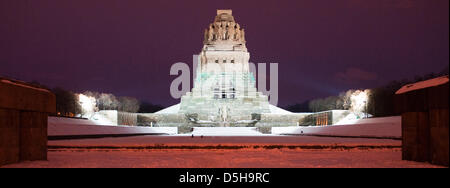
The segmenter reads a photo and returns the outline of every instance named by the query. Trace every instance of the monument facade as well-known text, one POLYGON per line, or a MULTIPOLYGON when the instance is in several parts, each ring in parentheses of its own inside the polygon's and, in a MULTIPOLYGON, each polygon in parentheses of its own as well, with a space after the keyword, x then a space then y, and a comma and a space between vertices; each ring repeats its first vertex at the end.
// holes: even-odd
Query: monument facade
POLYGON ((182 95, 179 113, 183 113, 192 115, 192 121, 199 123, 218 123, 224 125, 230 124, 249 123, 253 120, 257 119, 256 114, 266 113, 270 113, 268 97, 257 91, 255 76, 250 72, 249 65, 249 61, 250 55, 246 47, 245 32, 235 20, 231 10, 218 10, 217 15, 214 20, 204 32, 204 37, 203 48, 199 55, 199 59, 196 72, 197 72, 192 91, 183 96, 182 95))

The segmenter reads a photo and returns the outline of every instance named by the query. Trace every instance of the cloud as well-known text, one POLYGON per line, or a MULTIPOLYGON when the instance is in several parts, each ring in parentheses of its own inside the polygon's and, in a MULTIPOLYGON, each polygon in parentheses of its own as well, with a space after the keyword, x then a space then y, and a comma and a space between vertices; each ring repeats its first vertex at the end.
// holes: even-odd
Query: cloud
POLYGON ((334 76, 336 80, 343 83, 352 84, 367 81, 373 81, 377 79, 378 78, 378 74, 363 70, 359 68, 349 67, 351 68, 347 68, 345 71, 336 73, 334 76))

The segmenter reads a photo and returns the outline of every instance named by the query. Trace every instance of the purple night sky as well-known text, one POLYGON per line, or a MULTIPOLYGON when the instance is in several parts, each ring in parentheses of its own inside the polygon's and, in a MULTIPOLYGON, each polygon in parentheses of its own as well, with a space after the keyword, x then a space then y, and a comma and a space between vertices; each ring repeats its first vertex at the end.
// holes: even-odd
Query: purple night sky
POLYGON ((133 0, 0 0, 0 75, 27 81, 37 81, 51 87, 59 86, 78 92, 88 90, 112 93, 118 96, 133 96, 145 101, 166 106, 180 102, 170 96, 169 88, 171 81, 177 77, 169 75, 170 66, 178 61, 192 64, 192 55, 199 53, 202 47, 203 31, 213 21, 217 9, 232 9, 235 19, 246 31, 247 47, 250 53, 250 61, 256 63, 279 63, 279 106, 302 102, 308 99, 333 95, 351 88, 369 88, 382 85, 392 80, 407 78, 443 70, 449 63, 449 0, 349 0, 243 1, 219 0, 185 1, 163 0, 159 1, 133 0))

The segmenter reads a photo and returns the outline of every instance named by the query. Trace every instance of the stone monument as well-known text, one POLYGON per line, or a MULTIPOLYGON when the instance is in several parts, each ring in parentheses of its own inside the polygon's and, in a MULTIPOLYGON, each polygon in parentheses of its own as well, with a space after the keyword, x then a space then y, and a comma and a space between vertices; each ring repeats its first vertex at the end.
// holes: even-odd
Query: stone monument
POLYGON ((249 61, 250 55, 246 47, 245 32, 243 28, 236 22, 231 10, 218 10, 213 22, 204 31, 204 35, 203 48, 199 54, 196 69, 196 76, 194 80, 194 85, 191 91, 182 96, 180 104, 169 107, 153 114, 143 114, 143 119, 151 119, 155 122, 157 126, 176 126, 180 127, 205 126, 236 126, 240 127, 245 126, 294 126, 298 124, 298 120, 308 114, 301 113, 292 113, 270 104, 267 96, 262 93, 257 91, 255 77, 250 70, 249 61))
POLYGON ((197 123, 215 123, 222 126, 226 126, 232 124, 247 124, 252 122, 252 114, 270 113, 268 97, 257 91, 255 84, 256 82, 254 76, 249 69, 249 60, 250 56, 245 44, 244 31, 235 21, 231 10, 217 10, 217 15, 214 20, 205 31, 205 36, 202 50, 199 55, 199 59, 196 72, 197 74, 192 91, 185 94, 181 99, 179 113, 194 114, 197 116, 197 123))

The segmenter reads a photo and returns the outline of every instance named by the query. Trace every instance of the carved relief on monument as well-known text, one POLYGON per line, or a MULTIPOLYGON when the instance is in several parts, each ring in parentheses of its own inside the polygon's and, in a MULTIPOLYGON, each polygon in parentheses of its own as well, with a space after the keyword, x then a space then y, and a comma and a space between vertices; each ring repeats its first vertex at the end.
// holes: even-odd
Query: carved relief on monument
POLYGON ((244 29, 241 29, 239 24, 234 21, 234 17, 231 14, 231 10, 222 10, 217 12, 218 14, 215 19, 213 23, 209 25, 209 28, 205 29, 204 40, 204 44, 210 44, 222 41, 232 41, 238 43, 236 44, 241 44, 245 43, 244 33, 244 29))

